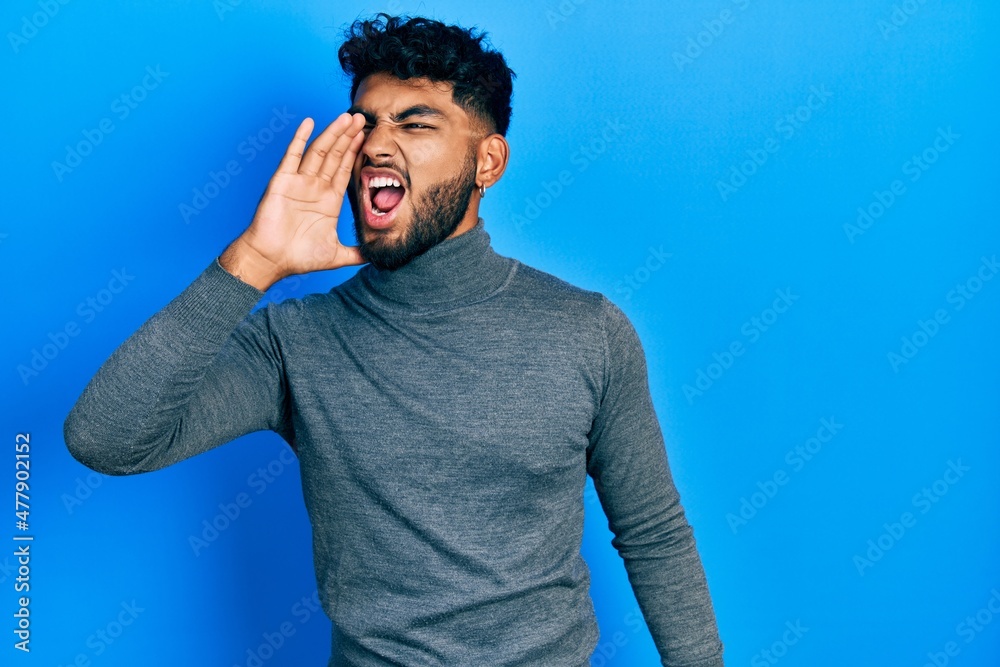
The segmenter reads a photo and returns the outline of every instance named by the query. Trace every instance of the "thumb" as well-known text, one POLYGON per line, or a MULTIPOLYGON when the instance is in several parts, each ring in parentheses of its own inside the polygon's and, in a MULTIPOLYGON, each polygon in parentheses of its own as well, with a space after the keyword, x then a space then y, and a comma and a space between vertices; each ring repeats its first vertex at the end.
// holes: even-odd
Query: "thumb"
POLYGON ((335 258, 336 269, 345 266, 360 265, 368 262, 361 254, 358 246, 340 245, 335 258))

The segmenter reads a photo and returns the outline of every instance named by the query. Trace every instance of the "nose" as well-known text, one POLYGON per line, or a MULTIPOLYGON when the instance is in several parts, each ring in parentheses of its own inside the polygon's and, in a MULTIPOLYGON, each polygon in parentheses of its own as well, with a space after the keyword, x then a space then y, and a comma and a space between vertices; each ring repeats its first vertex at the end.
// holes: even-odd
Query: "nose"
POLYGON ((383 160, 394 156, 396 152, 396 146, 393 140, 389 129, 380 123, 376 123, 373 128, 369 130, 365 140, 360 151, 371 160, 376 161, 383 160))

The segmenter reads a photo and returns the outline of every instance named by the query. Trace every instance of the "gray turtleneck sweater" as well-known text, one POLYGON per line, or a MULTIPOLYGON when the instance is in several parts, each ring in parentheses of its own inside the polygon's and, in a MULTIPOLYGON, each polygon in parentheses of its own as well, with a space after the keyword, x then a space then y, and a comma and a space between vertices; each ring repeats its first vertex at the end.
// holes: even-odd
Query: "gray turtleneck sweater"
POLYGON ((644 353, 635 330, 623 312, 599 292, 584 290, 494 251, 481 218, 471 231, 445 240, 396 271, 379 271, 369 264, 331 291, 273 303, 251 312, 264 293, 229 274, 214 260, 189 286, 126 340, 93 377, 64 423, 65 441, 74 458, 95 470, 115 476, 157 470, 257 430, 274 430, 299 456, 304 496, 312 526, 314 559, 322 605, 334 624, 332 666, 577 667, 586 666, 600 638, 589 589, 589 568, 581 556, 586 477, 591 475, 635 595, 664 666, 722 666, 722 647, 701 561, 668 467, 663 438, 650 397, 644 353))

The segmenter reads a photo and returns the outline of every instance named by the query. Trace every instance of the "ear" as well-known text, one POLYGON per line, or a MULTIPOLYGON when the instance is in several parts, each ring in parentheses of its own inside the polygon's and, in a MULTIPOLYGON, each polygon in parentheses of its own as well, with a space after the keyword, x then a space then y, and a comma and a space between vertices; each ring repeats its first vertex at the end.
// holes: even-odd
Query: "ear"
POLYGON ((477 152, 477 162, 476 185, 483 185, 488 188, 500 180, 506 168, 509 157, 509 146, 505 138, 497 132, 487 136, 479 141, 477 152))

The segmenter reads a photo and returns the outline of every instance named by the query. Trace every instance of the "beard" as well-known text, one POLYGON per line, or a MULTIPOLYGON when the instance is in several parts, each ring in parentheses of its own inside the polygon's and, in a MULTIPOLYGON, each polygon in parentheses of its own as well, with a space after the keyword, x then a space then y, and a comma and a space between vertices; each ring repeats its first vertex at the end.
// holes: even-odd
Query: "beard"
POLYGON ((475 147, 470 147, 461 171, 456 177, 430 186, 417 201, 411 194, 412 207, 410 224, 402 231, 400 239, 393 239, 379 230, 371 240, 365 241, 363 215, 359 209, 359 197, 355 187, 348 188, 348 197, 354 218, 355 234, 361 256, 377 269, 393 271, 403 266, 450 236, 461 222, 467 212, 472 193, 475 189, 475 147))

